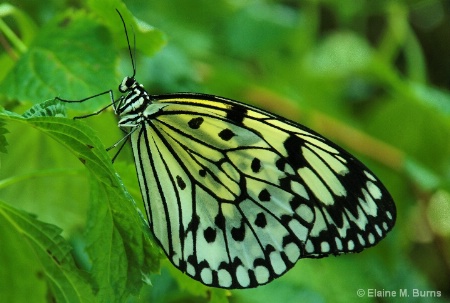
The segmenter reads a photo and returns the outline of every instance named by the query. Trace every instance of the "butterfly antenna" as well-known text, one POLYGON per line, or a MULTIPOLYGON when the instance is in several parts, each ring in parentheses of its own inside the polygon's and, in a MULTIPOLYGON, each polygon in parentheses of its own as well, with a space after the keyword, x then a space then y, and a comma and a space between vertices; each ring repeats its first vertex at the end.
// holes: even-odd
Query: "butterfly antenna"
POLYGON ((131 48, 128 33, 127 29, 126 24, 121 14, 117 8, 116 10, 120 17, 123 24, 126 37, 130 56, 133 69, 133 73, 132 78, 134 78, 136 73, 136 67, 134 59, 135 52, 136 46, 136 40, 135 35, 133 30, 134 46, 134 56, 131 48))
MULTIPOLYGON (((133 51, 133 58, 136 58, 136 35, 133 27, 132 25, 133 33, 133 38, 134 42, 133 51)), ((135 64, 133 61, 133 78, 136 72, 135 64)))

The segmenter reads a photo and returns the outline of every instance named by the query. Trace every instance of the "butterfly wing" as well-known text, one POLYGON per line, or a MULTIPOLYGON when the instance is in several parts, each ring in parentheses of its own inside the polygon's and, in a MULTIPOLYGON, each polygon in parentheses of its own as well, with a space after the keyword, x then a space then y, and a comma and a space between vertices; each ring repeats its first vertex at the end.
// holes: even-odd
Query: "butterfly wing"
POLYGON ((379 242, 395 224, 396 211, 392 198, 378 179, 358 160, 328 140, 303 126, 250 106, 231 100, 203 94, 174 94, 153 96, 154 101, 143 114, 146 118, 132 135, 132 145, 141 189, 150 226, 171 262, 181 270, 204 284, 224 288, 247 288, 265 284, 285 273, 298 259, 360 251, 379 242))

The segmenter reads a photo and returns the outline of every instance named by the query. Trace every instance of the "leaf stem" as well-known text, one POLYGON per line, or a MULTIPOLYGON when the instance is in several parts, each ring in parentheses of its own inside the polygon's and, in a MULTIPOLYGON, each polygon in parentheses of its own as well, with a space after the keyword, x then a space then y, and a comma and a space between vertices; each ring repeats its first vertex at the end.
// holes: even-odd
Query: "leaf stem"
POLYGON ((7 25, 1 18, 0 21, 0 31, 4 33, 4 34, 19 51, 19 52, 24 53, 27 51, 27 47, 26 46, 20 39, 7 25))

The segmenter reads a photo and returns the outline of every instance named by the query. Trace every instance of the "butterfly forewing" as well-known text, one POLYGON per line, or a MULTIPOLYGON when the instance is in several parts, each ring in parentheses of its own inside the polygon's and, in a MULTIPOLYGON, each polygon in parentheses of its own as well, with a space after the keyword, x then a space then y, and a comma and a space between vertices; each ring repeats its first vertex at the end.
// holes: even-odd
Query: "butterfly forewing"
POLYGON ((246 288, 265 284, 285 273, 298 259, 360 251, 379 242, 394 225, 396 213, 392 199, 382 184, 364 165, 342 149, 307 128, 274 115, 229 99, 200 94, 178 94, 153 96, 135 92, 132 96, 140 96, 138 104, 143 110, 137 116, 122 115, 123 126, 137 127, 131 138, 141 190, 151 228, 171 262, 183 272, 207 285, 226 288, 246 288))

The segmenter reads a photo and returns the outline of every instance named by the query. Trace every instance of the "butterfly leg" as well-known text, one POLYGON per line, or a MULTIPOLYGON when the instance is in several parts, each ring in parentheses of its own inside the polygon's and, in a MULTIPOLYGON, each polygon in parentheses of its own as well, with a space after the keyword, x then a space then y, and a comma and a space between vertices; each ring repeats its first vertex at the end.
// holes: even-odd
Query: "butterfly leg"
POLYGON ((118 141, 114 144, 106 149, 106 151, 108 151, 115 148, 120 144, 120 146, 115 154, 112 159, 112 163, 114 163, 115 160, 120 153, 123 148, 128 141, 130 137, 138 128, 134 128, 132 131, 128 132, 124 131, 126 133, 124 137, 123 137, 118 141))
POLYGON ((57 96, 54 98, 57 100, 66 103, 81 103, 94 98, 104 95, 109 93, 111 101, 111 104, 108 105, 96 111, 96 112, 85 115, 74 117, 74 119, 81 119, 97 115, 99 114, 112 105, 115 109, 115 104, 123 99, 123 97, 120 98, 116 100, 114 99, 113 90, 109 90, 104 92, 78 100, 69 100, 63 99, 57 96))

